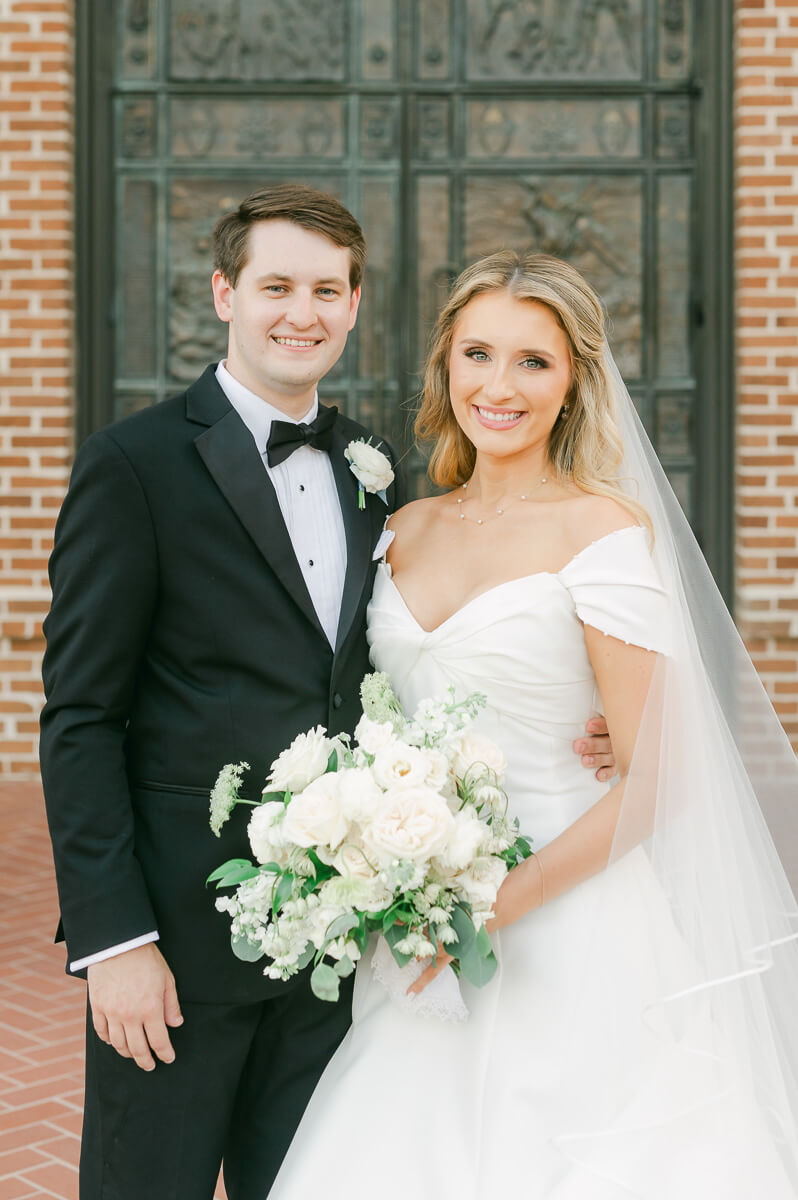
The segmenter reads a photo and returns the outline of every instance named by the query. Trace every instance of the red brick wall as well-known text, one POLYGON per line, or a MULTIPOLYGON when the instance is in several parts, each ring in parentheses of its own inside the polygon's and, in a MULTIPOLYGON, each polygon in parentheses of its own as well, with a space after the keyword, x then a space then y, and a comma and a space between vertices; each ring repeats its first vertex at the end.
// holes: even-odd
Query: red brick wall
POLYGON ((72 3, 61 0, 2 0, 0 7, 0 778, 32 776, 37 772, 36 740, 37 718, 42 699, 39 676, 42 645, 41 622, 48 603, 46 565, 55 517, 65 489, 72 449, 72 320, 73 26, 72 3))
POLYGON ((798 744, 798 410, 798 0, 737 0, 735 91, 736 162, 737 380, 737 619, 768 690, 794 744, 798 744))
MULTIPOLYGON (((41 620, 47 605, 46 561, 55 516, 67 481, 72 442, 72 131, 73 18, 70 0, 2 0, 0 7, 0 779, 36 773, 35 728, 40 703, 41 620)), ((737 0, 736 81, 738 352, 737 618, 789 733, 798 746, 798 233, 798 0, 737 0)))

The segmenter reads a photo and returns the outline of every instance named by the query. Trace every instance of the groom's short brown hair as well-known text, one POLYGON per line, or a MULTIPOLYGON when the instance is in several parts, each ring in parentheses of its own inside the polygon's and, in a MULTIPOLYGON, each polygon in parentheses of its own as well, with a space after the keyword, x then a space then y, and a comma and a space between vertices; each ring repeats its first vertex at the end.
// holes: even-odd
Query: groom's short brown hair
POLYGON ((348 248, 350 252, 350 286, 354 292, 362 280, 366 254, 365 240, 360 226, 352 214, 334 197, 304 184, 285 182, 260 188, 246 197, 236 209, 220 218, 213 231, 214 266, 233 288, 237 285, 239 276, 248 261, 249 231, 258 222, 278 219, 290 221, 306 229, 322 234, 336 245, 348 248))

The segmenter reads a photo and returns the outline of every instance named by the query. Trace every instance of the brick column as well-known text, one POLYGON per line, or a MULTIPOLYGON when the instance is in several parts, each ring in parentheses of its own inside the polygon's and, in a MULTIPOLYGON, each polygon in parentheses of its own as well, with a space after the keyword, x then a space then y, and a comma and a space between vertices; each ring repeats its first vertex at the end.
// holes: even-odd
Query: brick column
POLYGON ((798 0, 737 0, 735 84, 736 170, 737 378, 737 621, 786 730, 798 748, 798 380, 798 0))
POLYGON ((55 518, 65 490, 72 453, 73 233, 72 201, 73 155, 73 10, 69 0, 4 0, 0 12, 0 779, 37 776, 37 719, 42 700, 39 674, 42 648, 41 622, 48 605, 46 566, 55 518))

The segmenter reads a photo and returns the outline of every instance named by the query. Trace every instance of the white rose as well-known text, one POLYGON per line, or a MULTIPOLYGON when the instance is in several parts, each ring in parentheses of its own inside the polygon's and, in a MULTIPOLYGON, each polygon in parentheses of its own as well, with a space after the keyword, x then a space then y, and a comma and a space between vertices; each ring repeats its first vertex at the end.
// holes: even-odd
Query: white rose
POLYGON ((375 877, 376 871, 369 862, 366 853, 357 843, 347 842, 339 848, 332 861, 332 865, 339 871, 342 876, 353 876, 361 879, 368 880, 375 877))
POLYGON ((472 808, 464 808, 453 817, 453 827, 446 844, 437 857, 444 870, 454 870, 459 871, 467 868, 475 857, 483 841, 485 831, 485 827, 472 808))
POLYGON ((481 774, 492 774, 495 782, 500 783, 504 776, 507 766, 505 757, 500 748, 491 740, 472 731, 464 734, 451 744, 454 755, 454 769, 457 776, 462 779, 470 770, 474 780, 481 774))
POLYGON ((326 730, 320 725, 314 729, 297 736, 288 748, 282 752, 272 764, 268 779, 271 786, 269 790, 282 791, 301 792, 314 780, 325 773, 333 746, 333 742, 325 736, 326 730))
POLYGON ((426 784, 435 790, 444 792, 450 790, 451 778, 451 771, 448 758, 442 751, 432 748, 425 748, 422 752, 427 765, 426 784))
POLYGON ((458 874, 456 886, 474 910, 489 911, 494 905, 498 890, 507 874, 507 866, 503 860, 492 856, 476 858, 468 868, 458 874))
POLYGON ((270 801, 258 805, 253 811, 248 824, 248 836, 253 855, 260 864, 274 861, 283 866, 287 860, 286 839, 282 824, 286 808, 280 801, 270 801))
POLYGON ((348 821, 364 825, 376 814, 382 799, 382 792, 369 769, 351 768, 338 773, 342 810, 348 821))
POLYGON ((367 852, 371 851, 382 864, 395 860, 423 861, 436 854, 444 847, 452 829, 453 817, 444 799, 436 792, 425 786, 395 788, 384 796, 381 810, 363 832, 363 839, 367 852))
POLYGON ((402 742, 397 741, 377 750, 372 767, 373 776, 379 785, 386 790, 399 786, 413 787, 426 784, 429 765, 424 752, 420 748, 409 746, 402 742))
POLYGON ((338 775, 334 772, 315 778, 301 793, 293 796, 287 808, 283 824, 284 834, 297 845, 307 847, 321 844, 336 848, 348 833, 348 822, 343 814, 338 775))
POLYGON ((350 464, 350 469, 366 491, 377 493, 385 490, 393 482, 394 474, 390 461, 387 456, 376 447, 362 441, 352 441, 346 448, 345 455, 350 464))
POLYGON ((361 718, 355 730, 355 739, 359 747, 368 754, 373 755, 380 749, 394 742, 396 738, 393 725, 390 721, 382 722, 377 722, 370 719, 364 714, 361 718))

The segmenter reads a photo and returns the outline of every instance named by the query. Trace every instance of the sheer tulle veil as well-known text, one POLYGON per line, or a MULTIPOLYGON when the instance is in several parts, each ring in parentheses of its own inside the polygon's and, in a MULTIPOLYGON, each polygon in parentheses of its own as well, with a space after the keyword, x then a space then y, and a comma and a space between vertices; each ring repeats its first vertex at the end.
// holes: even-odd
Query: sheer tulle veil
MULTIPOLYGON (((641 936, 658 938, 657 973, 643 982, 647 1002, 639 1017, 659 1065, 652 1078, 650 1065, 607 1062, 601 1092, 585 1100, 589 1123, 564 1130, 559 1143, 576 1160, 635 1189, 635 1163, 650 1165, 676 1145, 684 1121, 707 1128, 707 1144, 715 1144, 718 1131, 775 1145, 796 1196, 798 1190, 798 909, 767 824, 767 817, 798 838, 798 763, 639 419, 608 349, 607 365, 624 446, 622 486, 647 509, 653 528, 653 558, 672 602, 669 654, 658 659, 628 779, 609 870, 641 844, 660 887, 652 890, 658 911, 643 915, 641 936), (627 1097, 639 1097, 628 1120, 622 1119, 627 1097)), ((599 905, 586 946, 584 996, 594 997, 597 979, 611 992, 612 930, 599 905)), ((597 1047, 580 1044, 580 1002, 574 997, 574 1054, 595 1056, 597 1047)))

